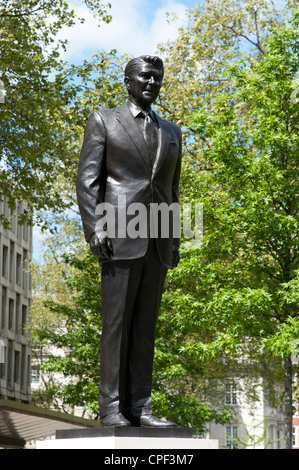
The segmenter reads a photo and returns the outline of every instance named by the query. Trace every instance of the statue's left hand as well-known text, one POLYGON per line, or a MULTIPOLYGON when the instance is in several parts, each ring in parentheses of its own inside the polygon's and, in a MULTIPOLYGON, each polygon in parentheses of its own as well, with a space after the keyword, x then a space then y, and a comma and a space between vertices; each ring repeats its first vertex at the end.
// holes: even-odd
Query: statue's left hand
POLYGON ((172 260, 171 269, 174 269, 178 264, 180 260, 179 249, 177 246, 173 246, 172 251, 172 260))
POLYGON ((99 258, 107 259, 108 261, 113 253, 112 243, 110 238, 108 238, 106 234, 96 233, 94 233, 89 242, 90 244, 90 248, 93 255, 98 257, 99 258))

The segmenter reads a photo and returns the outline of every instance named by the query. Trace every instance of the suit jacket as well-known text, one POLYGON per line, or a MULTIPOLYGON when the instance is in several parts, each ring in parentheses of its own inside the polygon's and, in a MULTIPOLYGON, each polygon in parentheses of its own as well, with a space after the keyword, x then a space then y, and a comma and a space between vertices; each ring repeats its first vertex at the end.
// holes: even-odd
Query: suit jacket
MULTIPOLYGON (((97 205, 104 202, 109 203, 115 208, 116 236, 112 237, 113 253, 112 260, 140 258, 146 254, 149 238, 149 230, 145 237, 132 238, 122 235, 118 236, 119 197, 126 202, 126 209, 130 204, 138 202, 149 208, 151 203, 172 205, 179 202, 179 185, 181 161, 181 130, 175 125, 155 114, 158 124, 158 147, 155 162, 151 162, 146 142, 140 129, 127 104, 116 108, 92 112, 86 125, 77 178, 77 198, 86 240, 89 241, 91 237, 96 231, 100 216, 95 214, 97 205)), ((172 212, 169 211, 170 232, 168 237, 164 238, 159 231, 156 239, 159 256, 164 265, 171 267, 172 249, 173 244, 179 245, 179 238, 174 239, 172 231, 172 212)), ((151 222, 148 210, 147 216, 149 229, 151 222)), ((132 219, 132 215, 127 217, 127 222, 132 219)))

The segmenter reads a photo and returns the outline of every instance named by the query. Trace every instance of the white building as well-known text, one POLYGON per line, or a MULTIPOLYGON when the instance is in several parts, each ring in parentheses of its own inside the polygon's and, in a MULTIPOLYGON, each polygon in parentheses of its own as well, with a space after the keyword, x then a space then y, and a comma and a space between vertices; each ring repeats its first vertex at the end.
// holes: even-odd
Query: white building
POLYGON ((283 405, 271 406, 266 396, 262 378, 255 390, 258 399, 250 403, 242 389, 242 379, 238 379, 241 384, 240 388, 236 389, 234 385, 226 385, 224 392, 224 397, 223 404, 228 405, 234 415, 234 419, 229 423, 225 425, 217 424, 213 422, 209 423, 209 429, 207 437, 218 440, 220 449, 234 448, 253 449, 278 449, 284 447, 284 422, 285 414, 283 405))
MULTIPOLYGON (((0 287, 1 291, 0 302, 0 398, 14 400, 29 404, 31 392, 30 386, 31 380, 30 376, 31 348, 26 327, 32 296, 31 276, 27 268, 28 263, 32 258, 32 228, 25 222, 24 226, 17 223, 17 216, 13 215, 13 210, 8 207, 6 197, 0 203, 0 214, 4 214, 6 218, 11 218, 11 228, 7 231, 0 222, 0 287)), ((25 214, 26 207, 21 202, 17 204, 17 215, 25 214)))

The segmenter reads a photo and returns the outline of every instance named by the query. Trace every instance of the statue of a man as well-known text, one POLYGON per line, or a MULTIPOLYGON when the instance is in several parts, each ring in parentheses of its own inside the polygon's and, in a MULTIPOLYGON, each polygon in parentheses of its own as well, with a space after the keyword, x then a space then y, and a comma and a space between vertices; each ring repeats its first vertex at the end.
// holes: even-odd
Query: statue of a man
POLYGON ((174 423, 153 416, 151 398, 152 376, 156 324, 163 286, 168 268, 175 268, 179 260, 179 237, 171 230, 172 212, 168 212, 170 230, 166 236, 161 233, 161 219, 153 230, 150 209, 152 205, 164 203, 169 207, 175 202, 178 206, 181 157, 181 131, 176 125, 163 119, 150 108, 160 92, 164 71, 163 62, 159 57, 141 56, 130 61, 125 68, 125 83, 129 96, 127 103, 114 109, 100 110, 92 112, 86 126, 77 179, 77 195, 85 236, 93 254, 99 258, 102 271, 101 285, 103 326, 101 342, 99 400, 101 425, 106 426, 130 426, 173 427, 174 423), (134 213, 134 208, 143 206, 145 213, 145 228, 139 236, 132 236, 127 229, 134 213), (107 205, 114 210, 115 227, 110 233, 100 221, 107 221, 107 205), (126 215, 126 227, 122 214, 126 215))

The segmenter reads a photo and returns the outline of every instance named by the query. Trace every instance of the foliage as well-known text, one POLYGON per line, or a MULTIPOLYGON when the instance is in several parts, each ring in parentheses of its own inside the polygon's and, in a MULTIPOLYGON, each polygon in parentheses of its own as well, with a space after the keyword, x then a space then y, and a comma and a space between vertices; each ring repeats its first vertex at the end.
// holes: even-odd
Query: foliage
MULTIPOLYGON (((240 437, 238 436, 233 437, 231 436, 227 436, 230 442, 230 446, 224 446, 224 448, 245 449, 247 448, 252 449, 262 449, 273 448, 272 445, 283 440, 281 437, 277 439, 271 439, 269 431, 269 426, 266 421, 272 417, 270 416, 260 422, 253 419, 249 426, 245 428, 245 436, 240 437)), ((238 424, 243 424, 239 423, 237 420, 238 424)))
MULTIPOLYGON (((185 139, 184 144, 185 152, 183 169, 187 179, 190 171, 189 163, 196 164, 196 171, 206 171, 209 167, 209 161, 204 159, 201 151, 208 144, 204 134, 195 132, 187 118, 203 106, 212 110, 215 97, 229 90, 230 84, 229 77, 222 74, 229 65, 237 61, 242 60, 249 64, 256 59, 262 59, 264 52, 264 44, 271 28, 279 28, 286 24, 298 2, 285 0, 278 3, 265 0, 207 0, 190 9, 185 28, 180 28, 179 37, 174 41, 159 46, 159 53, 163 56, 165 63, 165 75, 159 101, 159 110, 167 118, 174 121, 183 128, 185 139)), ((182 185, 182 191, 188 190, 188 185, 182 185)))
MULTIPOLYGON (((217 331, 213 341, 219 344, 219 336, 225 337, 225 344, 242 345, 246 337, 253 337, 263 349, 268 349, 271 353, 284 359, 286 366, 286 393, 291 404, 291 382, 290 359, 293 352, 298 350, 298 290, 298 227, 298 134, 299 116, 294 81, 299 68, 298 55, 299 39, 297 14, 291 27, 273 31, 264 45, 264 60, 255 60, 249 65, 243 61, 228 68, 227 75, 232 83, 232 88, 216 97, 212 110, 206 107, 195 113, 192 124, 208 143, 203 152, 203 159, 210 162, 211 168, 199 184, 206 184, 206 189, 203 193, 207 232, 199 259, 208 262, 205 282, 212 284, 213 290, 210 298, 205 295, 200 309, 206 320, 209 330, 217 331)), ((287 411, 291 416, 292 406, 287 411)))
MULTIPOLYGON (((58 40, 57 36, 63 26, 71 27, 76 20, 74 11, 69 8, 68 3, 60 0, 3 0, 0 7, 0 46, 1 50, 0 65, 0 77, 5 89, 5 102, 0 104, 0 140, 1 150, 0 193, 8 198, 9 206, 14 209, 16 200, 23 200, 28 202, 32 210, 50 209, 56 211, 63 210, 67 205, 55 183, 69 177, 69 164, 73 159, 64 130, 72 126, 74 116, 69 111, 69 107, 77 92, 76 83, 69 83, 67 66, 59 59, 60 51, 66 49, 66 41, 58 40)), ((109 22, 110 18, 102 1, 84 2, 91 8, 98 19, 109 22)), ((2 213, 0 220, 6 222, 2 213)), ((32 218, 32 211, 28 217, 32 218)))
MULTIPOLYGON (((218 289, 214 291, 213 298, 206 306, 206 311, 218 313, 214 318, 218 325, 220 312, 228 312, 228 317, 221 315, 221 324, 234 336, 250 335, 264 338, 263 345, 267 344, 267 337, 279 333, 278 326, 291 321, 295 335, 294 324, 298 316, 298 292, 294 288, 298 283, 298 181, 296 174, 298 163, 298 128, 299 122, 298 103, 292 101, 291 96, 294 90, 293 79, 299 67, 298 56, 299 40, 295 22, 294 27, 273 33, 265 45, 266 54, 262 60, 249 67, 241 63, 231 66, 228 73, 235 81, 229 93, 219 95, 215 101, 213 113, 203 107, 195 116, 193 122, 199 132, 210 142, 204 153, 206 159, 212 163, 212 170, 206 173, 204 184, 211 189, 204 192, 205 205, 208 211, 206 222, 208 231, 202 251, 203 256, 208 253, 210 260, 215 259, 218 289), (222 189, 219 200, 215 201, 214 194, 218 188, 222 189), (242 316, 246 311, 250 312, 246 319, 242 316)), ((280 356, 289 355, 291 351, 288 346, 280 350, 280 356)))

